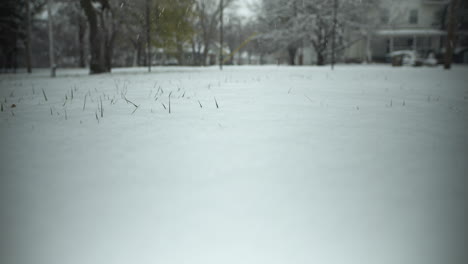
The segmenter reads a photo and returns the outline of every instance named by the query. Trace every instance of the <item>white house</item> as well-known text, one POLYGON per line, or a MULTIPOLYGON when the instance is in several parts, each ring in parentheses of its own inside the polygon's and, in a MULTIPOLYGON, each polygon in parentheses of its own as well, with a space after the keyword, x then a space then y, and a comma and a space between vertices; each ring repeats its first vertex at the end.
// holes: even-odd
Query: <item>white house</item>
MULTIPOLYGON (((375 24, 371 34, 364 40, 358 42, 347 49, 344 55, 346 60, 352 60, 365 61, 367 57, 371 57, 373 61, 384 61, 388 53, 400 50, 412 50, 417 51, 419 55, 424 57, 431 52, 437 53, 443 50, 446 32, 440 29, 442 20, 441 15, 445 7, 449 4, 450 0, 382 0, 380 10, 371 11, 374 15, 375 24)), ((464 31, 458 33, 464 36, 464 31)))

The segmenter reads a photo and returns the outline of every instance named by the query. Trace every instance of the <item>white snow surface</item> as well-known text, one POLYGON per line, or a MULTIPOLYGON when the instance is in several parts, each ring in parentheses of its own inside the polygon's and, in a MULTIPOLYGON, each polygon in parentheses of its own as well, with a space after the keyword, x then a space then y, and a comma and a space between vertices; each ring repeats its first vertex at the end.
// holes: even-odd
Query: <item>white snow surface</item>
POLYGON ((0 170, 0 194, 2 237, 0 262, 4 264, 241 264, 433 264, 467 264, 468 181, 468 67, 456 67, 449 71, 438 68, 398 68, 359 65, 338 67, 334 70, 316 67, 227 67, 221 72, 216 68, 156 68, 149 74, 144 68, 115 70, 112 74, 89 76, 85 70, 60 70, 56 79, 50 79, 46 70, 32 74, 0 75, 0 100, 5 108, 0 114, 1 165, 0 170), (132 114, 135 107, 124 101, 121 94, 140 107, 132 114), (101 97, 104 118, 97 109, 101 97), (171 91, 171 114, 162 105, 168 106, 171 91))

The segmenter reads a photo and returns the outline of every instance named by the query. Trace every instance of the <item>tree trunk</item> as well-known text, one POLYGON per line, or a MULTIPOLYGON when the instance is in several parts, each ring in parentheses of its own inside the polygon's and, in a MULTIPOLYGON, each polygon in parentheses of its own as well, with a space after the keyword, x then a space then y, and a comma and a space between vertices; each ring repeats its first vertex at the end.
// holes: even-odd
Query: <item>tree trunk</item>
POLYGON ((202 49, 202 43, 201 45, 200 41, 196 40, 196 44, 194 40, 192 43, 192 47, 194 54, 194 61, 196 66, 201 66, 203 65, 202 61, 203 53, 201 47, 202 49))
POLYGON ((289 65, 295 65, 295 58, 297 50, 297 48, 295 47, 289 46, 291 47, 288 47, 289 63, 289 65))
POLYGON ((18 52, 17 48, 14 48, 14 51, 12 59, 13 60, 12 64, 13 62, 13 72, 16 74, 18 66, 18 62, 17 58, 18 52))
POLYGON ((137 55, 137 66, 141 66, 143 65, 142 60, 142 52, 141 43, 138 43, 137 50, 136 49, 137 55))
POLYGON ((332 71, 334 68, 335 63, 336 43, 336 35, 337 17, 338 1, 336 0, 334 0, 333 7, 333 15, 332 42, 331 67, 332 71))
POLYGON ((26 63, 27 71, 28 73, 32 73, 32 61, 31 42, 31 19, 30 4, 30 0, 27 0, 26 4, 27 20, 26 40, 26 63))
POLYGON ((107 72, 111 72, 112 66, 113 48, 113 36, 109 41, 106 46, 105 53, 105 64, 107 72))
POLYGON ((114 42, 116 35, 117 34, 115 30, 111 13, 104 13, 102 17, 101 22, 103 25, 103 27, 105 31, 104 34, 105 38, 104 45, 105 43, 104 54, 105 64, 106 70, 107 72, 111 72, 112 67, 112 63, 114 42), (104 27, 107 24, 107 28, 104 27))
POLYGON ((85 43, 84 39, 85 39, 86 26, 85 21, 84 22, 81 15, 81 11, 80 14, 78 16, 78 29, 79 49, 79 66, 80 68, 84 68, 86 67, 85 50, 85 43))
POLYGON ((103 53, 103 44, 104 38, 102 30, 99 30, 98 19, 97 13, 92 4, 90 0, 80 0, 82 8, 83 8, 85 13, 88 20, 89 28, 89 38, 91 58, 90 65, 90 74, 97 74, 106 72, 106 67, 104 58, 103 53))
POLYGON ((322 66, 325 65, 325 60, 324 56, 321 52, 317 52, 317 64, 318 66, 322 66))
POLYGON ((147 58, 146 58, 148 65, 148 72, 151 72, 151 66, 152 62, 151 55, 151 37, 150 18, 150 0, 146 0, 146 20, 147 46, 147 58))
POLYGON ((366 60, 365 58, 366 63, 371 63, 372 61, 372 56, 371 39, 371 33, 369 32, 367 32, 366 39, 366 60))
POLYGON ((223 54, 223 43, 224 39, 223 24, 223 9, 224 11, 223 4, 223 0, 220 0, 220 38, 220 47, 219 56, 220 56, 219 60, 220 70, 224 69, 223 68, 223 59, 224 61, 223 54))
POLYGON ((133 58, 132 67, 137 67, 138 65, 138 52, 136 48, 133 52, 133 58))
POLYGON ((209 48, 209 44, 205 42, 205 46, 203 52, 202 61, 203 59, 202 64, 204 66, 206 66, 206 62, 208 57, 209 48))
POLYGON ((142 66, 148 67, 146 66, 148 66, 147 61, 147 57, 148 59, 147 53, 146 44, 141 44, 144 46, 141 48, 142 56, 141 54, 142 58, 142 66))
POLYGON ((54 52, 54 46, 53 27, 53 19, 51 9, 51 0, 47 0, 47 5, 48 21, 48 25, 49 45, 49 54, 51 73, 51 77, 55 77, 56 75, 56 68, 54 52))
POLYGON ((193 39, 191 40, 192 52, 192 59, 191 64, 196 65, 197 65, 197 60, 196 56, 197 52, 196 54, 195 43, 193 39))
POLYGON ((449 9, 449 19, 448 23, 447 36, 445 48, 444 68, 448 70, 452 67, 451 66, 453 59, 453 52, 455 44, 455 37, 456 15, 456 8, 458 4, 458 0, 451 0, 450 6, 449 9))
POLYGON ((178 40, 177 43, 177 51, 176 58, 178 62, 179 65, 185 65, 185 56, 183 47, 182 42, 178 40))

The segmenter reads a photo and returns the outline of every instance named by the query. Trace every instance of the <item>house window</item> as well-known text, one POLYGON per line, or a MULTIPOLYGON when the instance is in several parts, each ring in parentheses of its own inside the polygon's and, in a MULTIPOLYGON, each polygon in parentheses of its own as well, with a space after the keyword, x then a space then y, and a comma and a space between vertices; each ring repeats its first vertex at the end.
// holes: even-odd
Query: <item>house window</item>
POLYGON ((411 24, 418 24, 418 10, 415 9, 410 11, 409 22, 411 24))
POLYGON ((381 15, 381 23, 384 24, 388 24, 390 19, 390 13, 388 9, 383 9, 381 15))

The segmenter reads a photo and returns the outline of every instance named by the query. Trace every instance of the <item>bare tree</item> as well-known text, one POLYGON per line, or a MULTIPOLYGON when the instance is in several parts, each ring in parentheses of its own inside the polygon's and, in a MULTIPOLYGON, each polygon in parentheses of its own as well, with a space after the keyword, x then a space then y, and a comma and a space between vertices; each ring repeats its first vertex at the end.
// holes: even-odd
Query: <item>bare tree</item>
POLYGON ((450 6, 449 8, 448 19, 447 38, 445 44, 445 52, 444 65, 444 69, 448 70, 452 67, 451 66, 453 59, 453 54, 455 43, 455 36, 456 14, 456 9, 458 5, 458 0, 451 0, 450 6))
MULTIPOLYGON (((111 4, 118 5, 124 5, 121 3, 110 0, 80 0, 81 5, 87 18, 89 27, 89 38, 91 58, 90 63, 90 73, 95 74, 109 72, 111 71, 114 45, 118 28, 119 28, 121 19, 117 20, 119 12, 114 13, 111 4)), ((125 11, 120 11, 121 13, 125 11)))
POLYGON ((198 0, 196 3, 196 10, 198 15, 198 19, 197 24, 201 33, 201 44, 203 45, 202 58, 202 65, 206 65, 207 60, 209 51, 211 47, 216 36, 216 30, 219 22, 219 16, 221 11, 232 4, 236 0, 224 0, 222 4, 218 5, 216 4, 215 0, 198 0))
POLYGON ((122 18, 122 26, 120 29, 123 33, 120 35, 125 35, 125 41, 128 41, 133 49, 133 55, 132 66, 137 66, 146 65, 147 58, 146 54, 147 36, 148 35, 147 30, 148 28, 146 18, 146 9, 145 11, 147 5, 146 0, 134 0, 125 2, 126 14, 122 18))
POLYGON ((338 0, 334 0, 333 9, 333 28, 332 47, 332 53, 331 68, 333 71, 335 63, 336 47, 337 20, 338 4, 338 0))
POLYGON ((78 40, 79 60, 79 67, 84 68, 86 67, 85 48, 85 43, 86 25, 86 21, 80 8, 77 8, 76 21, 78 24, 78 40))
POLYGON ((224 69, 223 68, 223 45, 224 39, 223 41, 224 36, 223 27, 223 15, 224 11, 223 4, 223 0, 220 0, 220 38, 220 43, 219 58, 219 62, 220 70, 224 69))
POLYGON ((51 77, 55 77, 56 75, 56 68, 54 52, 54 46, 53 27, 53 18, 51 10, 51 1, 53 0, 47 0, 48 23, 49 46, 49 53, 50 63, 51 73, 51 77))
POLYGON ((26 19, 27 17, 26 24, 26 39, 25 43, 26 49, 26 63, 27 71, 28 73, 32 73, 32 60, 31 41, 31 26, 32 22, 31 19, 30 0, 26 0, 26 19))
POLYGON ((298 48, 302 43, 311 44, 315 52, 317 65, 324 65, 328 56, 343 50, 355 40, 348 40, 344 35, 345 30, 355 30, 360 28, 369 23, 367 16, 363 15, 370 5, 375 5, 378 0, 341 0, 339 6, 336 1, 322 0, 263 0, 260 21, 265 24, 266 29, 260 38, 276 43, 277 48, 286 48, 288 52, 290 64, 295 65, 294 59, 298 48), (335 47, 330 47, 330 43, 335 47))
POLYGON ((151 53, 151 33, 150 14, 151 14, 150 9, 151 5, 150 3, 151 1, 150 0, 146 0, 146 34, 147 44, 146 46, 147 50, 147 54, 148 72, 151 72, 151 66, 152 62, 151 53))

